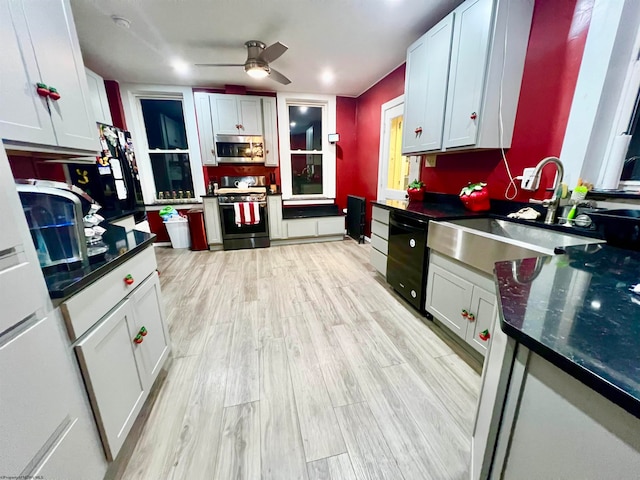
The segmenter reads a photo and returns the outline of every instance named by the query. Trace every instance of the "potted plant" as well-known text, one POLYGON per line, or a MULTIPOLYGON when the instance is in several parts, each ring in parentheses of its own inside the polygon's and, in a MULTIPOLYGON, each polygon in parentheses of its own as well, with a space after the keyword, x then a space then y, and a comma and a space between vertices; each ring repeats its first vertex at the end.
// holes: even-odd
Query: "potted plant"
POLYGON ((410 202, 414 201, 418 201, 420 202, 424 200, 425 185, 423 182, 416 179, 409 185, 407 191, 408 197, 410 202))
POLYGON ((459 196, 462 202, 466 208, 472 211, 486 211, 490 209, 490 205, 488 189, 486 188, 487 184, 483 182, 470 184, 462 189, 459 196))

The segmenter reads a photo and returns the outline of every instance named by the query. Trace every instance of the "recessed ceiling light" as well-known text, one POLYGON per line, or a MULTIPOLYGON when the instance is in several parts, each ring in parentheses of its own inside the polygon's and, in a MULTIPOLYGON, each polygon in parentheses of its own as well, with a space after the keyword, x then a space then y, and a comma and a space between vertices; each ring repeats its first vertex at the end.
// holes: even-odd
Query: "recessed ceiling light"
POLYGON ((308 108, 307 106, 299 106, 301 107, 297 107, 299 108, 299 112, 303 114, 307 112, 308 108))
POLYGON ((322 82, 326 84, 330 84, 334 82, 335 76, 332 71, 326 70, 322 73, 321 78, 322 82))
POLYGON ((296 125, 296 122, 290 122, 290 126, 293 127, 297 126, 296 125))
POLYGON ((175 71, 180 74, 182 75, 186 75, 189 71, 189 65, 185 62, 181 60, 177 59, 174 59, 171 64, 175 71))
POLYGON ((129 29, 131 24, 130 20, 124 17, 116 15, 112 15, 111 18, 115 24, 122 28, 129 29))

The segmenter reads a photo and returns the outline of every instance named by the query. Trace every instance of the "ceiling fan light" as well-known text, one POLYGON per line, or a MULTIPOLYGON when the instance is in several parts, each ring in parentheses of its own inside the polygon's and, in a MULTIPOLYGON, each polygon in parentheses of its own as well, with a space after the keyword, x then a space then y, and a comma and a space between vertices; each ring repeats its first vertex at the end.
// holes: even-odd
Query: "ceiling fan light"
POLYGON ((262 79, 268 76, 269 72, 265 69, 263 67, 255 66, 254 66, 247 69, 246 68, 246 73, 253 78, 258 79, 262 79))

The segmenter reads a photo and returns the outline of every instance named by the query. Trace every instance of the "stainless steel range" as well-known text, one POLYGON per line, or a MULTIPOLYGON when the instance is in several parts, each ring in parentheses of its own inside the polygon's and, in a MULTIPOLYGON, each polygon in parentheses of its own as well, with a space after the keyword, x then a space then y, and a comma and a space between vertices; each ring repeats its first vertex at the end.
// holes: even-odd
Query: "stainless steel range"
POLYGON ((218 190, 218 197, 222 230, 223 246, 224 250, 229 250, 267 247, 270 245, 268 229, 268 223, 266 203, 266 178, 262 176, 256 176, 230 177, 221 177, 221 186, 218 190))

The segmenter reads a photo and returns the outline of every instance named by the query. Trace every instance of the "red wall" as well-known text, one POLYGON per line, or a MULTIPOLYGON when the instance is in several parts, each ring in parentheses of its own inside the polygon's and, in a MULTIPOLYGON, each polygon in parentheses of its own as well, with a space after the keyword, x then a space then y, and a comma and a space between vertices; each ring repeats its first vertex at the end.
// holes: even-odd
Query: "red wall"
POLYGON ((66 182, 63 164, 45 162, 32 157, 16 156, 9 155, 9 162, 14 179, 28 179, 32 178, 62 182, 66 182))
POLYGON ((338 143, 337 168, 337 202, 341 209, 346 207, 346 196, 351 194, 365 197, 367 201, 367 217, 370 218, 371 210, 370 200, 376 200, 377 194, 378 168, 379 156, 381 105, 404 93, 405 64, 404 63, 356 99, 337 97, 337 129, 341 137, 338 143), (355 128, 355 137, 352 135, 355 128))
MULTIPOLYGON (((511 148, 506 154, 513 176, 521 175, 524 167, 533 167, 545 156, 559 156, 561 150, 584 48, 594 0, 566 0, 559 2, 551 0, 537 0, 535 6, 511 148)), ((509 180, 499 151, 490 151, 442 155, 438 156, 436 168, 423 168, 421 177, 430 191, 457 194, 467 182, 487 181, 491 198, 504 199, 509 180)), ((550 186, 555 175, 555 168, 549 167, 544 170, 542 186, 550 186)), ((532 192, 520 191, 515 200, 528 201, 532 192)), ((535 196, 540 198, 550 195, 540 188, 535 196)))

